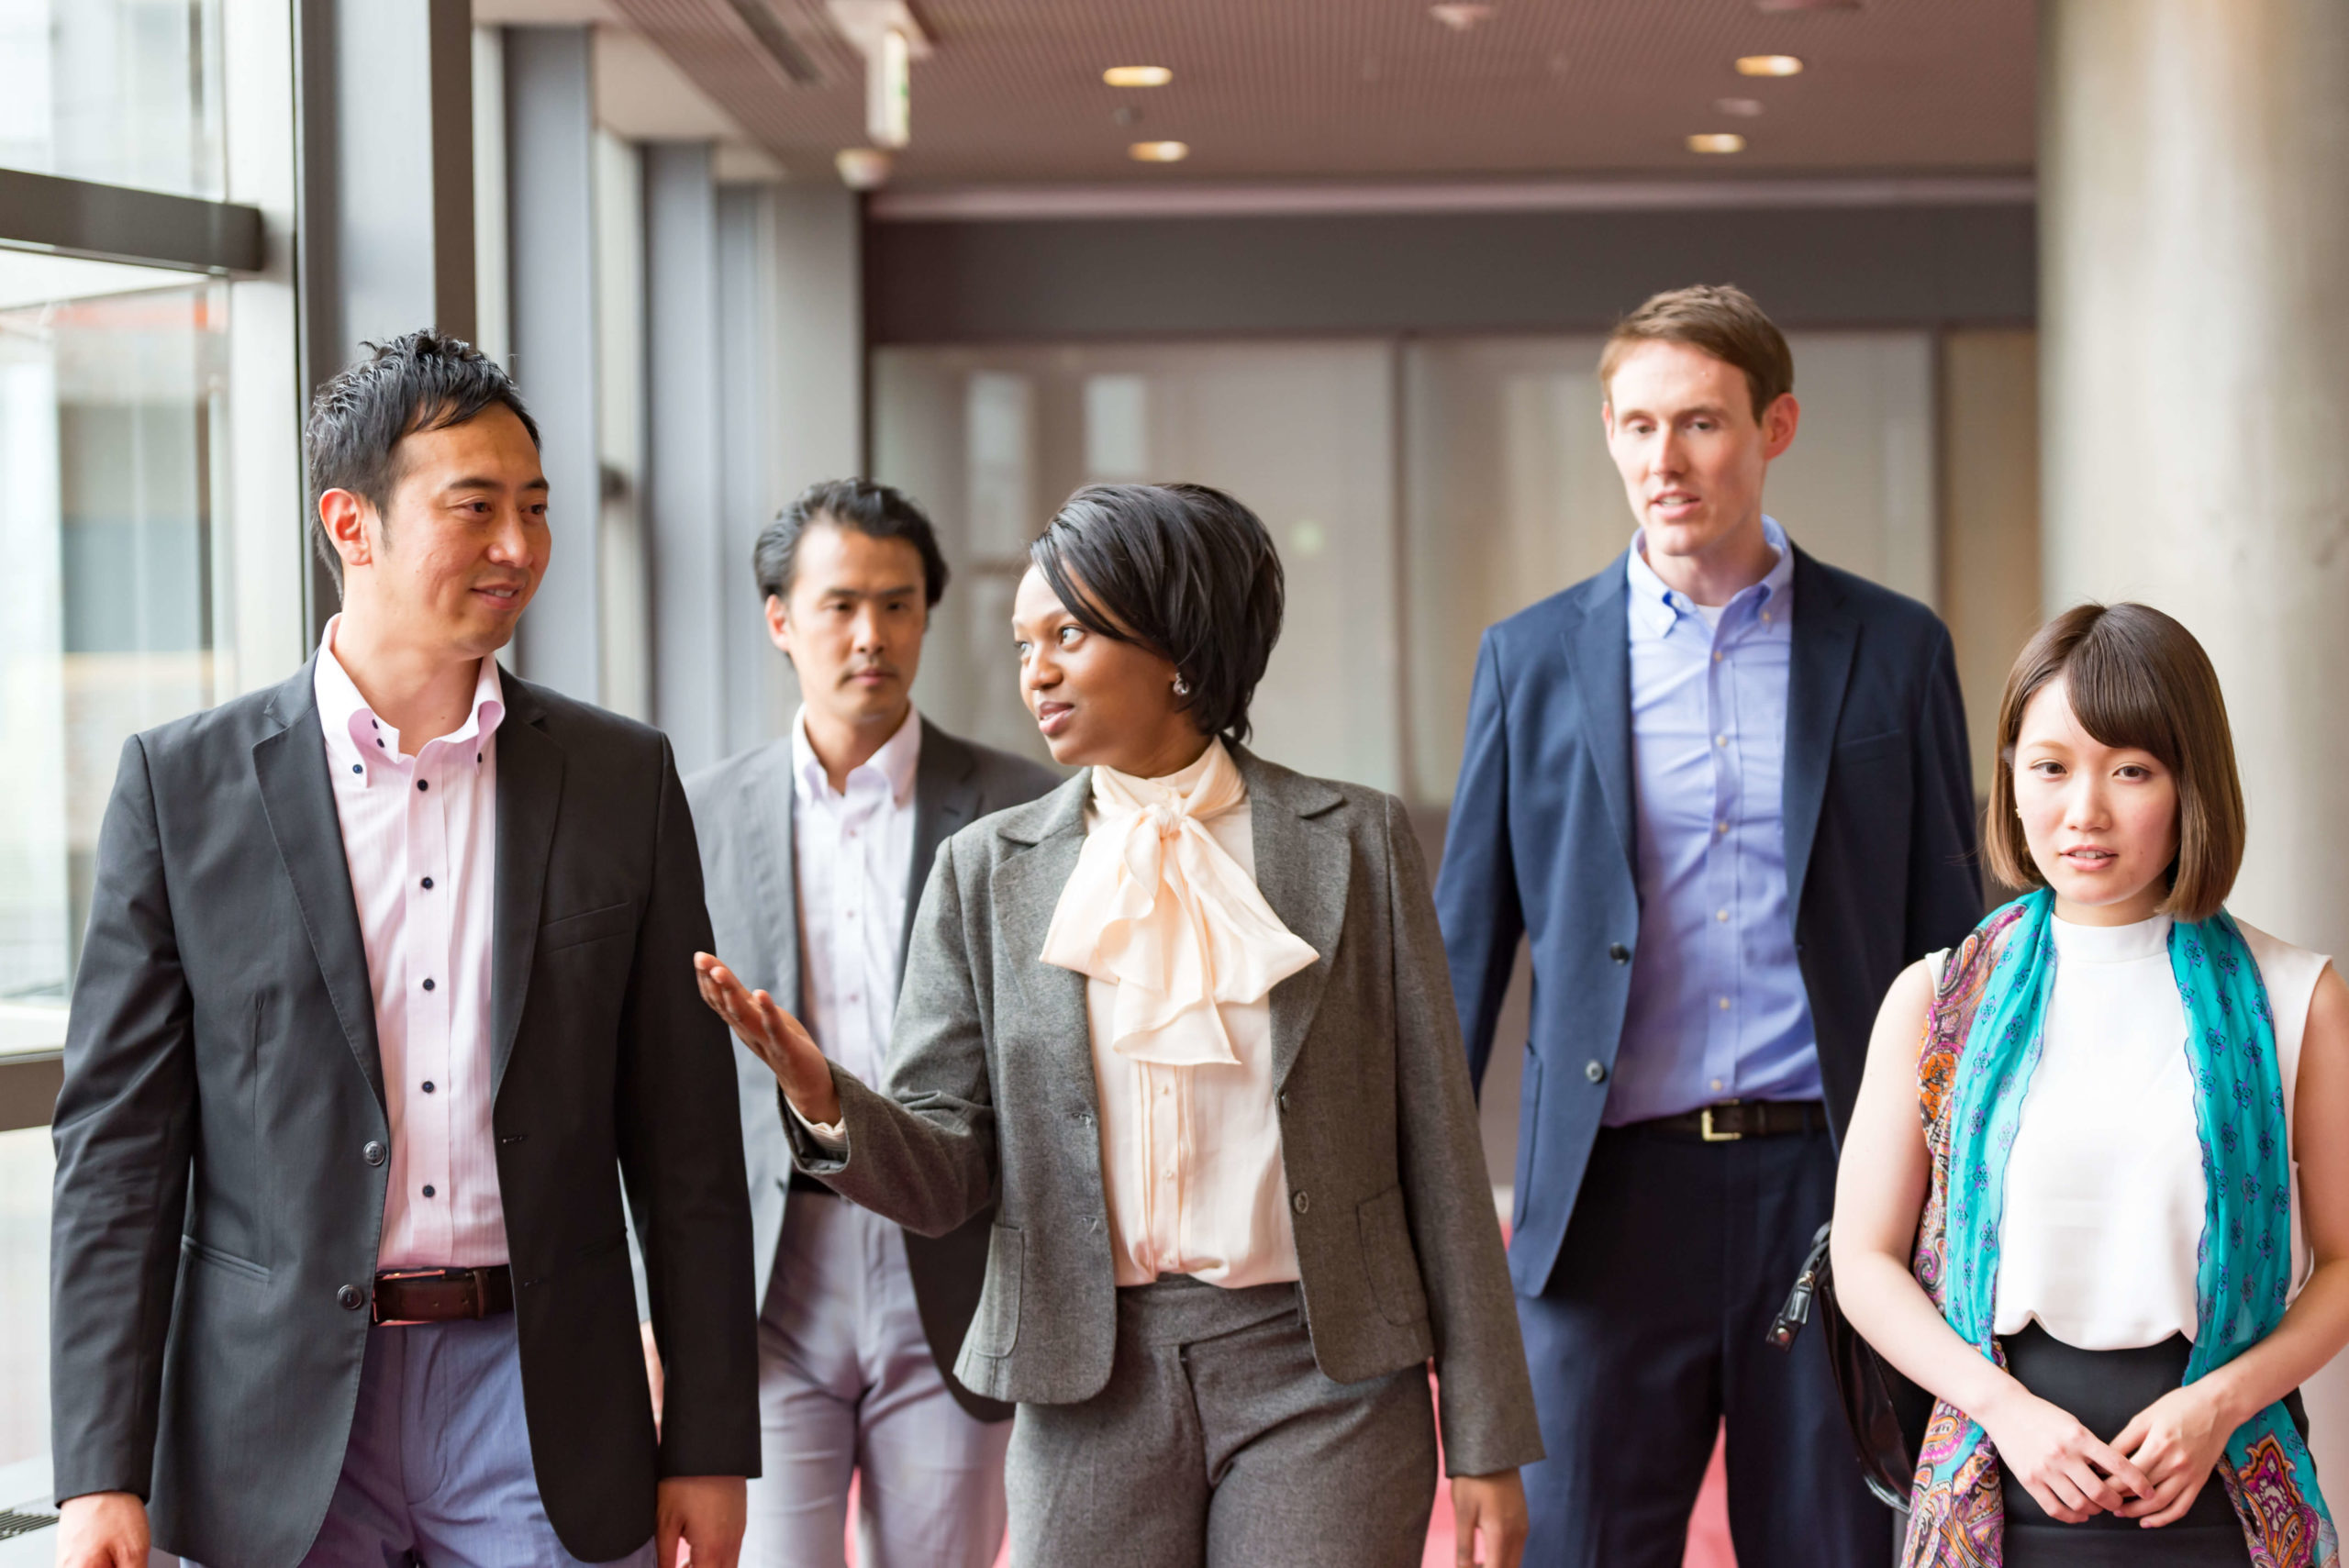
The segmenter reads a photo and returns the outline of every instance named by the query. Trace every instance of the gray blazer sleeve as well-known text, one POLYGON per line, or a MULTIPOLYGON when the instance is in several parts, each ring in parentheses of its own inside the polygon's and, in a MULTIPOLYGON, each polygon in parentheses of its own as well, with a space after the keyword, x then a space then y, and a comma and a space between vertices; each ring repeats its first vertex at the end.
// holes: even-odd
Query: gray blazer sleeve
POLYGON ((52 1124, 57 1157, 51 1247, 51 1413, 55 1488, 60 1498, 115 1489, 148 1496, 157 1437, 165 1338, 171 1317, 193 1151, 195 1084, 191 997, 182 968, 159 839, 149 760, 139 737, 126 742, 100 838, 91 912, 70 1013, 64 1080, 52 1124))
POLYGON ((825 1150, 787 1110, 783 1118, 796 1162, 848 1199, 922 1236, 944 1236, 992 1203, 997 1176, 995 1110, 985 1048, 985 1013, 976 988, 952 840, 940 849, 917 916, 894 1023, 888 1075, 883 1089, 874 1090, 836 1063, 832 1067, 847 1147, 837 1154, 825 1150))
POLYGON ((1444 949, 1417 837, 1395 801, 1385 803, 1394 947, 1396 1043, 1402 1186, 1427 1293, 1441 1394, 1441 1429, 1447 1471, 1453 1475, 1483 1475, 1531 1463, 1543 1456, 1531 1387, 1454 1010, 1444 949))

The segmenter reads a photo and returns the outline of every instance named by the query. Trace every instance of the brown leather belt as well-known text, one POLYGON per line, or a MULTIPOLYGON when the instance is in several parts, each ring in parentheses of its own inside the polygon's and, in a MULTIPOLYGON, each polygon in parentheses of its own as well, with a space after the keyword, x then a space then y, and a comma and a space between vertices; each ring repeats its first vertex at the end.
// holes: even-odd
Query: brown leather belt
POLYGON ((510 1270, 506 1264, 484 1268, 394 1272, 377 1274, 373 1281, 373 1320, 377 1325, 407 1325, 479 1319, 512 1311, 514 1301, 510 1270))
POLYGON ((1747 1139, 1827 1131, 1828 1125, 1823 1103, 1816 1100, 1797 1102, 1745 1101, 1726 1101, 1677 1116, 1650 1119, 1631 1125, 1642 1129, 1699 1140, 1706 1142, 1727 1142, 1747 1139))

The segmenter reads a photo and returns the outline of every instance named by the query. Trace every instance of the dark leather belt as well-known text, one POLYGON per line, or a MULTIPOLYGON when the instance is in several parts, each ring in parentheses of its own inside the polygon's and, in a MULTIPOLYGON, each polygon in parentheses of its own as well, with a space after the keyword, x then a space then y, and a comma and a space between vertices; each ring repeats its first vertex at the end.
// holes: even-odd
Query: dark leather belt
POLYGON ((1747 1101, 1731 1100, 1706 1106, 1692 1112, 1631 1124, 1642 1129, 1711 1142, 1728 1142, 1744 1139, 1821 1132, 1828 1127, 1823 1103, 1816 1100, 1797 1102, 1747 1101))
POLYGON ((511 1311, 514 1304, 510 1270, 506 1264, 484 1268, 395 1272, 376 1274, 373 1284, 373 1321, 379 1325, 417 1324, 480 1319, 511 1311))

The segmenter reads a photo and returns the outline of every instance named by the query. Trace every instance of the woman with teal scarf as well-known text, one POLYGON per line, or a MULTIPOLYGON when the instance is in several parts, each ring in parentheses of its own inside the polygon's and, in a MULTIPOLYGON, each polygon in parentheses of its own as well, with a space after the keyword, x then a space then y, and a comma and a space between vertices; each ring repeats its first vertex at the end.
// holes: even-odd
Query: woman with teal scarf
POLYGON ((2331 1568, 2338 1540, 2307 1446, 2298 1386, 2349 1342, 2349 988, 2325 958, 2267 937, 2221 907, 2243 857, 2244 815, 2222 696, 2205 651, 2175 619, 2141 605, 2081 606, 2048 624, 2023 651, 2004 689, 1985 851, 2000 881, 2032 890, 1991 914, 1958 949, 1926 959, 1898 980, 1882 1008, 1840 1171, 1831 1260, 1843 1310, 1884 1357, 1937 1397, 1914 1482, 1903 1567, 2331 1568))

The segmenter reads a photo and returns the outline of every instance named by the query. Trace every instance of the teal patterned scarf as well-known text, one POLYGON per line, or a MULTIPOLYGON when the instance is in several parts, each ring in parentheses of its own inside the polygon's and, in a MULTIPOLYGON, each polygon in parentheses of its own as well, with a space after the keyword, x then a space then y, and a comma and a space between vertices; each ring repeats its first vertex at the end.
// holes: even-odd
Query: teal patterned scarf
MULTIPOLYGON (((2043 888, 1997 910, 1951 959, 1938 985, 1920 1061, 1920 1092, 1934 1170, 1914 1271, 1953 1329, 1996 1361, 1992 1332, 2007 1163, 2042 1048, 2045 1011, 2055 976, 2052 894, 2043 888)), ((2273 1330, 2286 1311, 2291 1274, 2289 1151, 2274 1021, 2255 963, 2232 919, 2222 911, 2203 923, 2174 922, 2167 947, 2188 1024, 2184 1044, 2193 1072, 2207 1204, 2198 1254, 2198 1329, 2184 1380, 2189 1384, 2234 1358, 2273 1330)), ((2279 1401, 2236 1429, 2217 1469, 2244 1529, 2254 1568, 2333 1568, 2338 1542, 2305 1442, 2279 1401)), ((2003 1512, 1996 1453, 1980 1427, 1946 1403, 1936 1406, 1916 1476, 1903 1568, 1997 1568, 2002 1562, 2003 1512)))

